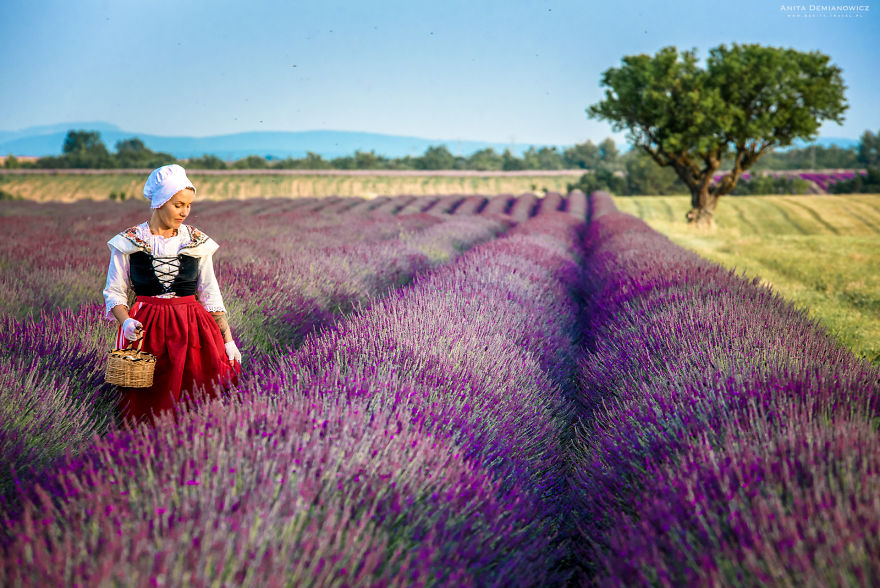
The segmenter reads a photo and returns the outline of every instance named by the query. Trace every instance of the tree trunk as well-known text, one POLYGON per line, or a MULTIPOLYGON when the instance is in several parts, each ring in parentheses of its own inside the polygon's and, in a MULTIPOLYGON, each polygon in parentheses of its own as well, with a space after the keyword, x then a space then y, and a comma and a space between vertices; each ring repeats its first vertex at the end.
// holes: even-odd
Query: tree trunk
POLYGON ((705 185, 699 186, 695 189, 692 189, 692 208, 687 214, 688 223, 698 227, 708 228, 714 226, 713 216, 717 204, 718 196, 712 193, 707 181, 705 185))

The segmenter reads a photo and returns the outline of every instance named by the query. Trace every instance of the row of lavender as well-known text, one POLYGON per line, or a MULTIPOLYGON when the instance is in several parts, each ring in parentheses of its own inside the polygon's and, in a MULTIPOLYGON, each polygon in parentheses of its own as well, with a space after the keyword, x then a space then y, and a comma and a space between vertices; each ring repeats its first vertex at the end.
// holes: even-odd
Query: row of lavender
MULTIPOLYGON (((283 199, 274 199, 282 209, 311 213, 344 213, 379 215, 390 214, 404 215, 420 213, 461 216, 470 215, 501 215, 517 222, 523 222, 538 215, 555 212, 565 212, 582 220, 586 219, 587 197, 579 190, 574 190, 566 195, 551 191, 541 196, 531 192, 519 194, 499 194, 491 196, 476 194, 456 194, 425 196, 404 195, 392 196, 381 196, 370 199, 351 197, 302 198, 297 200, 283 199)), ((259 210, 264 205, 256 204, 259 210)))
MULTIPOLYGON (((214 262, 223 287, 232 303, 244 296, 242 323, 249 317, 261 322, 279 302, 273 291, 282 289, 289 295, 314 293, 325 305, 306 304, 310 316, 319 316, 334 308, 346 306, 351 298, 377 281, 406 280, 395 275, 414 255, 422 257, 422 267, 447 261, 470 239, 466 235, 441 243, 437 233, 462 231, 469 226, 478 232, 490 224, 485 220, 413 214, 398 217, 347 215, 332 217, 298 209, 304 202, 255 200, 244 202, 207 202, 198 204, 188 222, 204 230, 222 245, 214 262), (253 292, 254 284, 264 286, 263 291, 253 292)), ((110 255, 105 242, 118 231, 147 220, 149 211, 142 202, 109 203, 43 204, 24 202, 7 204, 0 214, 0 229, 17 237, 0 243, 0 315, 21 317, 98 303, 110 255)), ((500 227, 509 226, 507 219, 489 216, 500 227)), ((293 300, 289 306, 304 300, 293 300)))
MULTIPOLYGON (((807 171, 782 171, 762 172, 770 175, 775 178, 776 177, 800 178, 816 185, 823 193, 828 191, 834 183, 852 179, 856 174, 867 175, 867 172, 863 170, 850 170, 816 171, 809 170, 807 171)), ((718 182, 727 172, 714 174, 712 182, 718 182)), ((742 180, 748 180, 754 175, 749 172, 745 172, 740 175, 742 180)))
MULTIPOLYGON (((103 371, 114 332, 111 324, 101 318, 100 292, 109 252, 103 242, 119 225, 119 210, 90 210, 82 205, 40 205, 26 203, 18 214, 0 217, 0 224, 18 223, 20 238, 0 244, 0 253, 5 260, 22 259, 40 271, 22 272, 8 260, 0 269, 0 282, 16 312, 0 318, 0 496, 13 492, 13 472, 26 484, 67 451, 76 451, 93 436, 106 430, 116 418, 114 390, 103 382, 103 371), (50 296, 65 290, 71 295, 63 300, 50 296), (51 300, 62 310, 50 310, 51 300)), ((369 219, 281 213, 269 206, 263 216, 206 205, 198 219, 223 245, 215 263, 236 338, 248 363, 257 363, 289 345, 296 345, 310 331, 332 323, 338 316, 411 279, 414 275, 456 258, 462 252, 503 232, 509 223, 485 217, 443 219, 430 215, 369 219)))
POLYGON ((168 416, 154 428, 114 429, 75 458, 68 455, 40 485, 21 489, 22 510, 2 523, 6 530, 0 584, 20 584, 251 585, 560 585, 570 578, 566 447, 572 424, 577 348, 572 331, 579 310, 572 293, 580 280, 576 218, 560 213, 543 215, 394 291, 322 333, 312 333, 296 351, 263 362, 232 397, 194 406, 175 420, 168 416))
MULTIPOLYGON (((372 260, 370 275, 398 272, 396 257, 381 243, 398 236, 410 237, 430 226, 444 224, 440 231, 446 230, 450 214, 463 225, 467 217, 478 215, 504 223, 524 221, 539 215, 562 210, 582 220, 586 218, 586 197, 578 190, 566 196, 552 192, 540 198, 532 193, 491 196, 469 195, 381 197, 369 200, 358 198, 284 198, 198 203, 188 222, 205 230, 224 246, 218 257, 220 274, 230 265, 233 295, 246 294, 248 318, 259 321, 279 308, 279 301, 248 297, 248 285, 255 282, 249 274, 253 265, 261 280, 280 280, 278 291, 303 290, 320 290, 326 303, 323 308, 299 299, 280 305, 284 308, 301 308, 308 317, 320 317, 330 309, 345 306, 361 289, 361 284, 352 284, 347 259, 352 247, 374 242, 377 250, 365 255, 372 260), (325 213, 340 213, 346 221, 325 213)), ((142 201, 118 203, 39 204, 30 202, 8 203, 0 214, 0 229, 17 237, 0 242, 0 314, 20 317, 92 303, 106 271, 107 255, 105 241, 120 229, 145 221, 149 212, 142 201)), ((450 248, 431 249, 429 236, 426 243, 412 242, 402 256, 427 254, 432 263, 450 259, 450 248)), ((283 325, 295 319, 290 316, 274 325, 274 330, 286 330, 285 338, 294 338, 302 333, 283 325)))
POLYGON ((880 460, 880 372, 839 346, 821 327, 775 293, 676 246, 635 217, 618 213, 606 193, 592 195, 592 219, 585 241, 587 347, 581 365, 583 427, 578 436, 573 487, 582 540, 581 560, 602 585, 876 585, 880 580, 880 460))

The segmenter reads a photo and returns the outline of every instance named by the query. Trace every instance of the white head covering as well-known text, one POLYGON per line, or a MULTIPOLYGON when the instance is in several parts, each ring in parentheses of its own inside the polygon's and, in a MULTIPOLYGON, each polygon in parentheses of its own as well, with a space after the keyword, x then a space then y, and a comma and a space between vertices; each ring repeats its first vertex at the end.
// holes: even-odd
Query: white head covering
POLYGON ((145 184, 144 189, 144 196, 151 201, 151 208, 155 209, 160 207, 179 191, 186 188, 191 188, 195 193, 195 188, 186 175, 184 168, 177 164, 170 164, 158 168, 152 171, 145 184))

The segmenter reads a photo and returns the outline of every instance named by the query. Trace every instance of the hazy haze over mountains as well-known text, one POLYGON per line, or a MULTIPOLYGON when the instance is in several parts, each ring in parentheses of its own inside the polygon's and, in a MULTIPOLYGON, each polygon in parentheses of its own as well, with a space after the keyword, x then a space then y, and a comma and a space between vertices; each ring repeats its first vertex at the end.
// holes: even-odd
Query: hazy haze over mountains
POLYGON ((320 130, 314 131, 260 131, 201 137, 178 137, 160 136, 128 131, 106 122, 77 122, 31 127, 16 131, 0 131, 0 154, 13 154, 19 156, 59 155, 68 130, 100 131, 102 141, 113 152, 117 141, 134 137, 139 137, 150 150, 169 153, 179 158, 195 157, 210 153, 226 160, 234 160, 250 155, 269 156, 274 159, 289 157, 304 157, 308 151, 320 154, 327 159, 351 155, 356 151, 374 151, 378 156, 397 157, 422 155, 429 146, 444 145, 454 154, 469 155, 478 150, 490 147, 499 152, 509 149, 519 156, 532 144, 459 141, 452 139, 431 139, 351 131, 320 130))
MULTIPOLYGON (((33 156, 59 155, 68 130, 100 131, 101 138, 109 150, 114 151, 117 141, 134 137, 140 138, 148 148, 154 151, 169 153, 179 158, 197 157, 206 154, 212 154, 226 160, 235 160, 252 154, 275 159, 304 157, 309 150, 328 159, 352 155, 355 151, 374 152, 378 155, 393 158, 422 155, 429 146, 444 145, 454 154, 467 156, 478 150, 491 147, 500 153, 507 149, 519 156, 533 144, 521 143, 499 143, 442 139, 433 139, 351 131, 320 130, 316 131, 258 131, 203 137, 174 137, 153 135, 124 130, 113 124, 104 122, 76 122, 36 126, 14 131, 0 131, 0 155, 33 156)), ((814 143, 825 146, 835 144, 841 147, 857 146, 859 139, 826 137, 821 137, 814 143)), ((597 145, 603 138, 592 138, 597 145)), ((619 145, 622 151, 629 146, 619 145)), ((568 145, 558 145, 561 150, 568 145)), ((538 148, 546 145, 534 144, 538 148)))

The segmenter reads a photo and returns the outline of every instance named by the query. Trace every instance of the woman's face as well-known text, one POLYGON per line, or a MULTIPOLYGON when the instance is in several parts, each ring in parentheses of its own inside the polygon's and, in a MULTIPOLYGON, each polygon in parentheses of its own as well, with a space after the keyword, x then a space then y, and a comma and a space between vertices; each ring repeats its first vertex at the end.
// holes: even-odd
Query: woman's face
POLYGON ((160 222, 165 226, 174 229, 179 229, 180 226, 190 213, 190 208, 196 194, 190 189, 186 188, 174 194, 174 196, 156 210, 158 214, 160 222))

